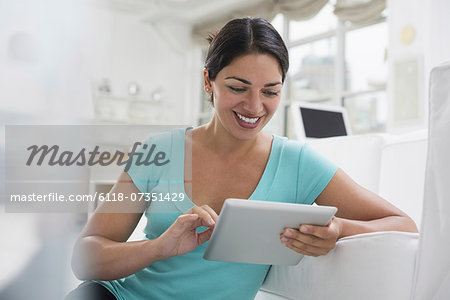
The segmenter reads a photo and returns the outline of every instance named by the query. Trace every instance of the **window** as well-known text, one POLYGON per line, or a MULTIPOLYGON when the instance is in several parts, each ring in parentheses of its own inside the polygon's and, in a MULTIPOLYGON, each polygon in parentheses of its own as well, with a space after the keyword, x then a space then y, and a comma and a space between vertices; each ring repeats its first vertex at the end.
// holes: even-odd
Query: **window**
POLYGON ((346 106, 353 133, 360 133, 384 131, 387 119, 387 96, 386 92, 387 72, 387 58, 388 28, 384 16, 375 22, 361 26, 356 26, 349 23, 340 21, 333 13, 333 8, 332 4, 328 4, 312 19, 304 21, 295 21, 283 20, 285 31, 283 36, 289 48, 290 60, 290 68, 285 90, 286 96, 284 102, 286 106, 293 101, 307 101, 346 106))
POLYGON ((331 98, 335 87, 334 83, 335 69, 336 37, 322 39, 298 46, 293 47, 289 49, 290 59, 290 68, 289 72, 290 76, 289 93, 289 97, 297 99, 308 99, 331 98))
POLYGON ((294 41, 298 40, 319 34, 336 29, 338 24, 337 19, 333 13, 333 7, 330 5, 325 5, 322 9, 318 14, 309 20, 305 21, 289 21, 289 40, 294 41))

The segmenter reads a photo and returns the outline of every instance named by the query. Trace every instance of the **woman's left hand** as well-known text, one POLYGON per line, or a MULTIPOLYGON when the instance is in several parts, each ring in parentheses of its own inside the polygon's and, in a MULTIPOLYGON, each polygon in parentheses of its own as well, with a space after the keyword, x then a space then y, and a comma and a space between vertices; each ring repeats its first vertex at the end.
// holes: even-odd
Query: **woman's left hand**
POLYGON ((298 230, 293 228, 285 228, 282 234, 280 234, 280 240, 285 246, 299 253, 306 255, 315 257, 328 254, 328 252, 335 248, 338 239, 341 231, 339 220, 334 216, 331 221, 325 226, 319 226, 302 224, 298 230))

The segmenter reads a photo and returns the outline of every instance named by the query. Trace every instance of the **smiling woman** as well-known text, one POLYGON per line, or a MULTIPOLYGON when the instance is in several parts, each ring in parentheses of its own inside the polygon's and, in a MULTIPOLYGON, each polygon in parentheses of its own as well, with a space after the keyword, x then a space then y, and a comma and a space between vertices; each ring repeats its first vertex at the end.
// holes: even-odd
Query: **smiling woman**
POLYGON ((210 93, 216 111, 208 124, 194 128, 183 128, 159 134, 148 140, 145 144, 156 144, 166 150, 171 163, 160 167, 133 164, 127 172, 123 172, 111 192, 124 194, 181 192, 186 195, 183 202, 153 202, 149 205, 137 202, 128 203, 141 213, 106 213, 112 203, 104 202, 87 223, 75 246, 72 263, 75 274, 86 282, 69 294, 68 299, 254 299, 269 269, 268 265, 206 261, 202 257, 226 198, 236 198, 253 200, 334 206, 338 208, 338 214, 325 227, 303 224, 297 228, 287 228, 279 235, 279 243, 301 254, 313 256, 325 255, 335 247, 338 238, 359 233, 386 230, 417 231, 415 224, 409 217, 386 201, 353 182, 342 170, 304 144, 264 132, 263 128, 273 116, 280 101, 282 87, 288 68, 288 53, 280 36, 270 23, 260 17, 231 20, 214 36, 210 37, 210 48, 203 73, 206 93, 210 93), (147 218, 146 239, 142 241, 126 242, 144 212, 147 218))
POLYGON ((214 81, 210 79, 208 70, 205 68, 204 73, 206 89, 212 93, 213 101, 215 109, 215 114, 211 122, 211 126, 222 126, 231 134, 241 138, 247 139, 251 138, 257 133, 261 131, 276 111, 280 101, 282 82, 282 75, 278 67, 278 61, 271 56, 264 54, 248 54, 236 58, 217 75, 214 81))

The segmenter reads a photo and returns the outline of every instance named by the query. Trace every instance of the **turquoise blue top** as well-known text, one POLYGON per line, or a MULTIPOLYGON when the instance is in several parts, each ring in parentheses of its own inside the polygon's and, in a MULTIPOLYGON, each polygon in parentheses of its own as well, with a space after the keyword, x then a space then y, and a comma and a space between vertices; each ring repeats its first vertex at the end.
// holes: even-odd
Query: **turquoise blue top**
MULTIPOLYGON (((111 281, 98 281, 114 294, 119 299, 135 300, 152 299, 253 299, 262 284, 270 265, 249 264, 209 261, 202 258, 207 245, 207 242, 188 254, 158 261, 138 272, 125 278, 111 281)), ((270 154, 266 167, 260 180, 249 200, 256 200, 312 204, 328 183, 338 168, 304 144, 274 135, 270 154)), ((194 206, 193 202, 186 195, 184 189, 184 153, 185 131, 190 129, 180 128, 150 137, 145 143, 156 145, 155 153, 163 150, 170 160, 165 166, 155 166, 133 165, 128 172, 135 184, 141 192, 152 192, 161 200, 170 193, 170 199, 181 199, 178 193, 183 193, 184 201, 152 201, 146 212, 147 224, 144 231, 147 239, 154 239, 164 232, 180 214, 194 206), (158 196, 161 192, 162 199, 158 196)))

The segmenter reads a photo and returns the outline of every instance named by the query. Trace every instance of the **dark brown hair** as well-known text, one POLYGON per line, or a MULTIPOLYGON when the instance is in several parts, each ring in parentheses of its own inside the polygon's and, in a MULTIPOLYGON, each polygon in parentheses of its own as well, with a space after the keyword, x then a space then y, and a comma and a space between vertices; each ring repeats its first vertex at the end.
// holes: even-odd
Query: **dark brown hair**
MULTIPOLYGON (((257 17, 248 17, 229 21, 218 33, 210 35, 208 39, 210 44, 204 67, 208 70, 209 78, 214 81, 218 73, 234 59, 240 56, 254 53, 271 55, 278 61, 282 76, 282 82, 284 82, 289 66, 289 61, 288 52, 284 42, 279 34, 271 24, 267 20, 257 17)), ((213 103, 213 96, 211 96, 210 102, 213 103)))

